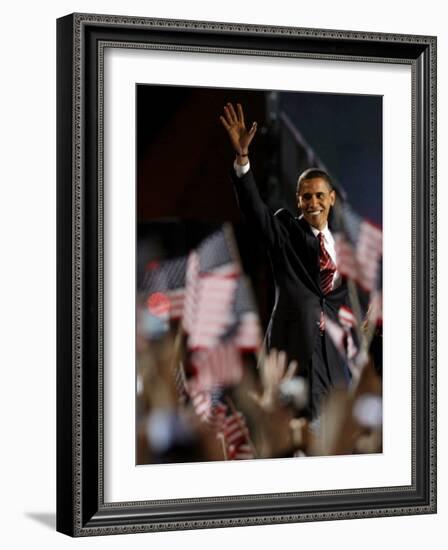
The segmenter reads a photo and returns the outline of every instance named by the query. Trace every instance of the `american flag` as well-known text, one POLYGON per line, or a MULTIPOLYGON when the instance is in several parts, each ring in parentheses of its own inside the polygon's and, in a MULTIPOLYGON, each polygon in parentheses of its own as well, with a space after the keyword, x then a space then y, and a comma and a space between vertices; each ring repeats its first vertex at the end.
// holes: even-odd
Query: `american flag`
POLYGON ((348 359, 351 360, 355 357, 358 352, 358 349, 353 338, 353 334, 352 330, 357 326, 357 320, 353 312, 350 307, 344 305, 339 308, 338 314, 338 318, 341 325, 346 334, 345 341, 345 351, 348 359))
POLYGON ((197 301, 198 297, 199 277, 199 257, 196 251, 194 250, 189 253, 186 268, 186 273, 185 278, 186 280, 184 305, 182 321, 183 327, 186 332, 191 332, 194 327, 195 322, 197 301))
POLYGON ((377 227, 368 221, 363 219, 358 215, 346 204, 341 207, 341 213, 344 224, 344 231, 336 235, 335 244, 337 259, 337 268, 340 273, 356 281, 361 287, 367 291, 371 291, 376 287, 380 274, 380 262, 382 255, 382 231, 377 227))
POLYGON ((232 334, 236 345, 240 350, 249 351, 257 351, 261 348, 262 340, 262 333, 258 315, 255 306, 249 283, 245 277, 241 276, 238 280, 233 307, 234 319, 234 325, 229 329, 229 333, 232 334))
POLYGON ((211 273, 227 277, 236 277, 241 273, 241 269, 237 247, 231 226, 228 224, 224 224, 221 229, 216 231, 204 239, 197 248, 197 252, 199 257, 199 271, 201 275, 211 273))
POLYGON ((215 433, 217 438, 222 440, 225 451, 226 460, 236 460, 251 459, 255 458, 255 453, 250 441, 249 431, 243 414, 232 407, 233 412, 229 414, 229 407, 221 401, 222 397, 222 390, 218 388, 212 391, 204 391, 193 388, 190 393, 191 402, 195 411, 200 420, 204 423, 215 433))
POLYGON ((352 360, 358 352, 358 350, 353 339, 352 330, 357 324, 356 318, 351 309, 347 306, 340 306, 338 313, 339 324, 324 314, 325 324, 325 328, 336 348, 341 354, 349 360, 352 360))
POLYGON ((188 335, 188 345, 189 349, 211 348, 217 345, 220 339, 234 322, 234 315, 232 310, 237 284, 237 279, 240 275, 241 269, 234 241, 230 227, 226 225, 220 230, 215 232, 208 237, 189 255, 186 270, 185 305, 183 315, 183 326, 188 335))
POLYGON ((208 422, 211 416, 213 404, 212 403, 212 396, 211 392, 207 391, 203 391, 192 389, 189 393, 192 405, 195 412, 198 417, 204 422, 208 422))
POLYGON ((347 306, 344 305, 339 308, 338 315, 339 321, 342 326, 349 329, 357 325, 356 317, 351 309, 347 306))
POLYGON ((229 447, 231 445, 236 446, 245 443, 247 440, 248 435, 248 431, 244 417, 242 413, 238 411, 235 411, 225 418, 222 428, 223 433, 227 443, 229 447))
POLYGON ((249 351, 259 351, 262 341, 262 333, 258 315, 255 308, 249 285, 245 277, 241 276, 236 279, 224 277, 220 275, 211 274, 199 278, 194 281, 187 276, 187 289, 185 302, 184 327, 189 334, 189 347, 193 349, 198 348, 209 348, 217 345, 220 340, 232 339, 240 350, 249 351))
POLYGON ((241 444, 236 447, 232 446, 228 449, 228 459, 233 460, 237 460, 254 459, 255 457, 253 450, 251 446, 247 444, 241 444))
POLYGON ((240 412, 236 410, 229 415, 225 417, 222 424, 221 431, 226 445, 227 457, 230 460, 250 459, 255 458, 252 446, 250 445, 249 432, 244 415, 240 412))
POLYGON ((189 349, 211 348, 216 346, 222 336, 232 324, 234 320, 232 309, 235 291, 237 283, 235 279, 223 277, 219 275, 211 274, 204 277, 200 277, 196 285, 194 308, 185 314, 189 316, 185 318, 184 326, 189 333, 188 340, 188 345, 189 349))
POLYGON ((254 312, 248 311, 241 315, 235 337, 235 343, 240 350, 249 351, 259 351, 262 343, 262 334, 258 314, 254 312))
POLYGON ((167 316, 172 319, 178 319, 182 317, 185 294, 185 278, 187 258, 183 256, 176 258, 163 260, 159 261, 155 260, 148 263, 145 270, 145 274, 142 283, 141 290, 147 297, 146 301, 148 308, 153 315, 160 316, 167 316))
POLYGON ((221 433, 223 424, 229 408, 221 400, 223 393, 221 389, 217 388, 212 391, 204 391, 192 388, 189 393, 192 406, 196 414, 201 421, 207 425, 210 430, 217 433, 221 433))
POLYGON ((174 319, 182 319, 182 325, 188 336, 188 347, 192 349, 211 348, 217 345, 222 338, 229 334, 234 335, 238 348, 246 350, 258 350, 261 345, 261 329, 246 279, 242 276, 237 248, 230 225, 225 224, 222 228, 214 232, 203 240, 197 248, 191 251, 187 256, 148 263, 141 290, 147 295, 146 303, 149 310, 153 315, 174 319))
POLYGON ((195 375, 188 381, 190 385, 201 391, 209 391, 217 387, 229 386, 236 385, 241 382, 243 375, 243 367, 240 353, 233 341, 222 342, 217 346, 211 349, 196 351, 192 353, 191 362, 196 371, 195 375))

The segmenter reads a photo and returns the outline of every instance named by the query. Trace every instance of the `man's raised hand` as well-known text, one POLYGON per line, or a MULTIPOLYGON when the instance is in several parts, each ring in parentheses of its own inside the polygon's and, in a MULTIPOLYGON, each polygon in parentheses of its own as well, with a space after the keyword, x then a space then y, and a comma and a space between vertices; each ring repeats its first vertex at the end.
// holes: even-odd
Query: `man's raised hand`
POLYGON ((257 129, 257 122, 253 123, 248 131, 245 125, 244 116, 241 104, 237 103, 237 113, 231 103, 227 103, 224 107, 224 116, 220 116, 220 119, 229 136, 232 145, 237 155, 244 157, 248 156, 248 149, 257 129))

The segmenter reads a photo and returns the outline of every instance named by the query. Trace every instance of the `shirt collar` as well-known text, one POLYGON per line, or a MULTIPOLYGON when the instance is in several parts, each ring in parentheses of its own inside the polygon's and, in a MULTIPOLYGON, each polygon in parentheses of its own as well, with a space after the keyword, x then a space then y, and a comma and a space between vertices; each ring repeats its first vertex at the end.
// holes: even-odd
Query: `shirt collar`
MULTIPOLYGON (((311 230, 316 238, 320 232, 322 232, 324 236, 324 240, 330 243, 334 242, 334 239, 332 234, 330 230, 329 231, 328 222, 322 231, 321 231, 314 227, 309 224, 308 224, 311 230)), ((302 213, 299 217, 299 219, 303 219, 305 221, 302 213)))
POLYGON ((317 237, 320 232, 322 232, 326 241, 331 242, 332 238, 332 236, 330 231, 328 227, 328 222, 325 227, 321 230, 318 229, 310 225, 310 227, 315 237, 317 237))

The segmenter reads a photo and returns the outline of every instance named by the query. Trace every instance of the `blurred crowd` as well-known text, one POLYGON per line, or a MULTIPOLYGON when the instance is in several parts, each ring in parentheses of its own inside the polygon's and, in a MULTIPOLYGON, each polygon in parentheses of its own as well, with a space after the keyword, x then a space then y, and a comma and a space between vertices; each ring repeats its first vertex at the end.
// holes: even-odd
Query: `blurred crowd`
POLYGON ((250 283, 241 268, 230 227, 224 227, 209 235, 195 248, 180 256, 159 259, 153 257, 145 263, 137 294, 137 374, 136 381, 137 403, 137 464, 316 456, 382 452, 382 350, 381 297, 371 302, 365 315, 358 322, 357 330, 365 345, 355 353, 346 345, 339 348, 346 354, 353 375, 349 388, 335 388, 324 398, 318 418, 311 420, 308 405, 309 386, 299 364, 289 361, 286 350, 272 350, 267 354, 263 342, 263 335, 250 283))

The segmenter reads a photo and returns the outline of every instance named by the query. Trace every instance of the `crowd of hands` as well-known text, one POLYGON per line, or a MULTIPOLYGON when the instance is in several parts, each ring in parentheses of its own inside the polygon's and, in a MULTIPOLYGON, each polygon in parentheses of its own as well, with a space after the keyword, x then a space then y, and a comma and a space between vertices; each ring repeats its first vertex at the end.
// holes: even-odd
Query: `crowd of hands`
MULTIPOLYGON (((271 350, 268 354, 250 358, 245 367, 243 380, 237 386, 225 388, 222 401, 231 404, 247 434, 247 440, 253 452, 248 458, 298 457, 382 452, 382 435, 381 422, 365 425, 353 414, 364 397, 381 399, 381 381, 371 361, 365 366, 356 389, 334 388, 323 401, 318 419, 311 419, 307 413, 307 382, 301 376, 296 361, 289 362, 284 351, 271 350)), ((214 426, 204 420, 197 412, 192 400, 179 384, 173 368, 172 353, 174 343, 168 339, 164 344, 149 347, 139 355, 139 369, 142 389, 139 396, 138 431, 138 463, 228 460, 230 456, 223 450, 222 441, 214 426), (186 453, 181 445, 172 444, 177 449, 164 457, 156 456, 151 446, 151 435, 148 431, 148 419, 160 410, 170 410, 173 418, 177 418, 179 426, 184 426, 190 437, 186 453)))

